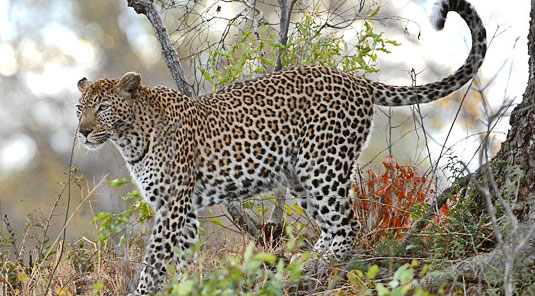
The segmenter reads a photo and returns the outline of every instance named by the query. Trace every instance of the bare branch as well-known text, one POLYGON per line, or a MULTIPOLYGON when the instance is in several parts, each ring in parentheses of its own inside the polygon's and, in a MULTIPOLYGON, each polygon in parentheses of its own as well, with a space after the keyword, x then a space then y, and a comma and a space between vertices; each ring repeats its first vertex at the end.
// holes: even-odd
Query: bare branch
POLYGON ((245 14, 241 15, 246 19, 252 22, 255 34, 257 38, 260 38, 259 32, 260 26, 261 25, 265 22, 264 15, 263 11, 257 8, 255 4, 251 3, 247 0, 240 0, 239 2, 244 4, 248 9, 258 14, 259 16, 258 20, 257 21, 254 17, 252 18, 249 17, 245 14))
POLYGON ((161 46, 164 59, 179 90, 180 91, 187 96, 192 97, 193 95, 193 91, 190 85, 186 82, 185 75, 176 51, 171 41, 167 30, 159 14, 156 10, 152 0, 128 0, 128 6, 132 7, 136 12, 136 13, 145 15, 151 23, 155 32, 157 38, 161 46))
POLYGON ((234 201, 227 204, 227 209, 232 218, 238 227, 248 232, 253 238, 257 239, 260 227, 259 223, 250 217, 245 211, 241 205, 241 203, 237 201, 234 201))
MULTIPOLYGON (((494 273, 496 280, 503 274, 503 270, 505 266, 505 259, 502 252, 498 247, 491 252, 477 255, 466 259, 449 269, 434 276, 430 276, 422 281, 422 286, 427 287, 437 287, 446 281, 463 276, 467 281, 476 282, 483 272, 488 273, 494 273)), ((519 253, 516 259, 519 262, 532 262, 535 258, 535 241, 532 237, 526 241, 525 247, 519 253)), ((520 225, 520 229, 524 229, 528 227, 532 227, 533 221, 527 221, 520 225)))
POLYGON ((286 196, 286 189, 281 189, 277 191, 277 194, 275 198, 276 202, 276 204, 272 211, 270 218, 268 221, 268 224, 278 224, 281 222, 283 215, 283 209, 285 204, 286 196))
POLYGON ((293 8, 297 0, 291 0, 289 7, 287 0, 278 0, 281 9, 280 24, 280 30, 279 34, 280 42, 282 47, 279 48, 276 60, 276 66, 275 71, 279 71, 282 70, 282 59, 281 57, 283 49, 287 44, 288 38, 288 33, 291 16, 293 8))
POLYGON ((6 213, 3 217, 4 222, 9 235, 11 240, 12 249, 15 256, 20 265, 20 266, 24 266, 24 262, 23 262, 21 254, 23 254, 22 247, 23 249, 23 245, 21 245, 21 251, 19 251, 16 244, 16 240, 15 233, 9 221, 7 214, 6 213))

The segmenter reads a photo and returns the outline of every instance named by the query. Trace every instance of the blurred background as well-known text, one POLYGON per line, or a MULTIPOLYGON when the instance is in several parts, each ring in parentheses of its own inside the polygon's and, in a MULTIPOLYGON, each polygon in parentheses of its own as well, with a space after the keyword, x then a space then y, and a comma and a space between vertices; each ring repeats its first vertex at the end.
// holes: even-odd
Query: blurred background
MULTIPOLYGON (((20 0, 0 0, 0 213, 7 216, 19 236, 26 223, 38 224, 41 217, 48 217, 67 180, 67 174, 77 120, 74 105, 79 97, 75 82, 84 77, 94 80, 104 77, 119 77, 128 70, 142 73, 143 84, 175 87, 170 74, 160 54, 160 47, 145 16, 137 15, 124 1, 20 0)), ((449 99, 421 107, 427 138, 414 121, 416 108, 377 108, 374 132, 359 162, 366 168, 380 167, 387 154, 392 154, 398 163, 416 165, 424 170, 430 166, 429 152, 434 163, 440 153, 458 157, 476 168, 477 160, 472 158, 485 128, 481 114, 499 106, 506 100, 520 100, 527 82, 527 44, 529 0, 516 0, 505 6, 499 0, 472 0, 487 28, 490 45, 486 59, 476 83, 484 91, 470 92, 449 137, 448 133, 464 92, 460 92, 449 99)), ((444 31, 439 33, 431 28, 427 20, 433 1, 417 0, 383 0, 375 23, 377 32, 384 32, 384 37, 401 42, 400 46, 390 48, 391 54, 378 54, 380 72, 367 77, 389 84, 411 85, 410 69, 416 70, 418 84, 435 80, 450 74, 463 63, 470 48, 470 35, 466 26, 457 15, 450 15, 444 31)), ((113 146, 108 145, 96 152, 89 152, 75 143, 72 161, 84 177, 77 186, 72 186, 71 211, 78 207, 69 226, 68 237, 96 237, 95 227, 89 221, 101 210, 116 212, 125 208, 119 197, 134 186, 115 188, 103 183, 89 198, 83 199, 97 183, 120 177, 130 178, 123 159, 113 146)), ((197 32, 179 32, 181 11, 164 11, 163 15, 182 58, 189 80, 194 82, 196 63, 187 59, 194 52, 204 48, 202 43, 189 42, 187 47, 180 45, 197 32)), ((243 5, 221 2, 216 6, 205 0, 199 12, 207 18, 218 15, 222 19, 231 18, 243 10, 243 5)), ((53 229, 56 233, 62 224, 67 198, 63 194, 52 216, 53 229)), ((493 134, 496 152, 506 135, 508 117, 504 118, 493 134)), ((212 39, 220 39, 224 24, 204 32, 212 39)), ((279 18, 277 8, 265 12, 265 19, 276 23, 279 18)), ((350 42, 357 34, 350 27, 344 31, 344 39, 350 42)), ((437 187, 448 185, 444 177, 439 177, 437 187)), ((210 92, 211 87, 199 88, 199 94, 210 92)), ((359 1, 346 1, 344 5, 358 5, 359 1)), ((328 1, 321 1, 326 8, 332 4, 328 1)), ((447 156, 439 163, 444 167, 447 156)))

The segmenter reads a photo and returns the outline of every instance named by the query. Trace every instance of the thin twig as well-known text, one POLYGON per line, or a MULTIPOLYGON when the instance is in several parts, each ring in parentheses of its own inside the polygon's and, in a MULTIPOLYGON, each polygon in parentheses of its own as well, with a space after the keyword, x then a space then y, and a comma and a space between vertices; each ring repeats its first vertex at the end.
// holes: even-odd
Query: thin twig
POLYGON ((58 259, 50 275, 47 287, 44 295, 48 295, 48 292, 52 284, 55 273, 60 263, 64 251, 64 247, 66 236, 67 224, 69 216, 69 210, 71 198, 71 184, 73 176, 72 173, 73 169, 72 168, 74 149, 76 143, 77 135, 79 128, 79 124, 75 131, 72 144, 71 151, 68 168, 68 172, 67 191, 68 189, 67 198, 67 204, 64 221, 62 235, 62 241, 58 259))

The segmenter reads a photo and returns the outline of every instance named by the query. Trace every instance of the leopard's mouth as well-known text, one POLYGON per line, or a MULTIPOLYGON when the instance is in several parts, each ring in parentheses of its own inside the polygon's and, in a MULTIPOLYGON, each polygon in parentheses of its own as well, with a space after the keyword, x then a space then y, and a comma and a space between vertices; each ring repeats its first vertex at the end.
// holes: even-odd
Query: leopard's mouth
POLYGON ((91 137, 86 137, 80 136, 79 138, 81 143, 89 150, 97 150, 107 141, 108 137, 106 136, 102 136, 97 138, 91 137))
POLYGON ((85 143, 83 143, 86 148, 90 150, 96 150, 100 148, 102 146, 103 142, 93 142, 86 140, 85 143))

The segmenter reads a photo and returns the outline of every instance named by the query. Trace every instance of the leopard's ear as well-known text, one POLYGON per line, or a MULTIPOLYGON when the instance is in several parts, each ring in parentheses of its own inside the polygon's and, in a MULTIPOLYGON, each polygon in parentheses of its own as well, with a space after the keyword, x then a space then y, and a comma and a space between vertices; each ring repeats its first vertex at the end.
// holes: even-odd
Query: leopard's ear
POLYGON ((79 91, 83 93, 89 86, 92 83, 85 77, 84 77, 78 81, 77 86, 79 90, 79 91))
POLYGON ((122 77, 115 87, 119 95, 120 95, 126 98, 135 98, 138 92, 138 89, 141 84, 141 76, 139 73, 131 72, 126 72, 122 77))

